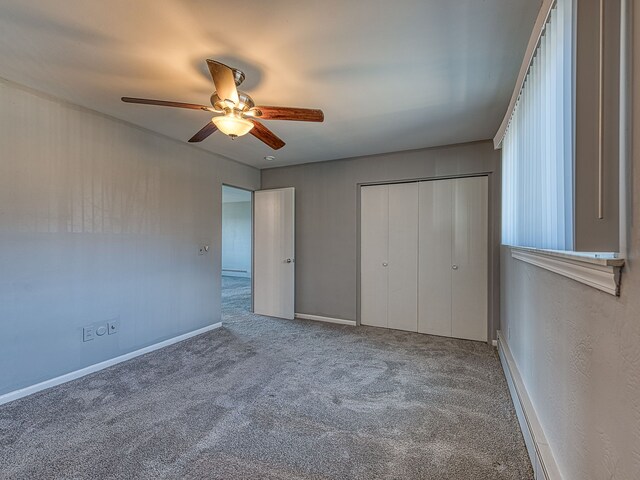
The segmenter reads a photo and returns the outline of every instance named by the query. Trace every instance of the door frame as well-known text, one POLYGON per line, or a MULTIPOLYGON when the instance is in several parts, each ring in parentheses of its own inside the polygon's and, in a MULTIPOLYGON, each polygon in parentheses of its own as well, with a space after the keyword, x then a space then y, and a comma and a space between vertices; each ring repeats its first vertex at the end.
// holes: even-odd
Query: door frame
POLYGON ((488 254, 487 259, 488 263, 487 274, 487 343, 492 345, 494 336, 493 332, 499 328, 499 283, 500 231, 495 229, 499 227, 500 199, 495 197, 500 195, 499 175, 491 171, 480 171, 474 173, 451 175, 445 175, 394 180, 363 182, 356 183, 356 307, 356 326, 365 326, 361 322, 361 219, 361 197, 362 187, 378 185, 385 185, 454 179, 486 176, 488 184, 487 198, 488 216, 487 234, 488 254), (497 205, 498 209, 495 213, 493 205, 497 205))
MULTIPOLYGON (((245 191, 251 193, 251 210, 250 214, 251 230, 251 278, 250 286, 251 290, 251 302, 250 309, 253 314, 254 306, 253 302, 254 298, 254 273, 253 275, 254 267, 254 199, 255 191, 249 188, 241 187, 228 183, 222 182, 220 188, 220 268, 220 282, 222 275, 222 240, 223 228, 222 219, 223 197, 224 186, 245 191)), ((222 284, 220 287, 220 306, 222 309, 222 284)))

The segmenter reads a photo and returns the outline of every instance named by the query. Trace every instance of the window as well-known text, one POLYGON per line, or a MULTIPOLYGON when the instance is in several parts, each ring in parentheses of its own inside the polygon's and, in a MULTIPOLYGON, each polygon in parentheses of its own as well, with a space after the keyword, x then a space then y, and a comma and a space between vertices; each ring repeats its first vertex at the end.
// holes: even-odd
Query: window
POLYGON ((630 92, 630 4, 625 0, 542 0, 542 6, 532 33, 507 113, 494 139, 495 148, 502 148, 502 243, 510 247, 512 257, 568 277, 618 296, 620 275, 625 250, 627 195, 625 174, 628 170, 629 134, 628 104, 630 92))
POLYGON ((521 89, 502 142, 502 244, 559 250, 574 250, 574 162, 573 37, 573 0, 558 0, 550 13, 521 89))

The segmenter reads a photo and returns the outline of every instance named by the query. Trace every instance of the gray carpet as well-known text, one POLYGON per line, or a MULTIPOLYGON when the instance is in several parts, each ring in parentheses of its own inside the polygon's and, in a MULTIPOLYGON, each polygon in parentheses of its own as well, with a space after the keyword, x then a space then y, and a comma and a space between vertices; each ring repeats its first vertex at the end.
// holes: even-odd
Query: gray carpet
POLYGON ((4 479, 141 479, 145 478, 246 479, 532 479, 533 475, 496 352, 484 344, 374 328, 338 326, 307 321, 291 321, 255 316, 248 312, 249 289, 247 280, 224 278, 225 327, 91 375, 0 407, 0 477, 4 479))

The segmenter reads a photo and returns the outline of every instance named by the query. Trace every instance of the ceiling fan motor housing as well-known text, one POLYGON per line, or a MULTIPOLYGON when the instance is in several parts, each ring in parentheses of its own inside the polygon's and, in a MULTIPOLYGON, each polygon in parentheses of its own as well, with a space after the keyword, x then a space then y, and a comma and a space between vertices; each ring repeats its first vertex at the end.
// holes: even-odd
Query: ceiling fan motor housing
MULTIPOLYGON (((243 112, 255 107, 255 103, 251 97, 246 92, 238 91, 239 104, 235 108, 243 112)), ((211 96, 210 100, 213 107, 217 109, 223 111, 230 107, 217 95, 217 92, 214 92, 211 96)))
POLYGON ((232 70, 236 86, 237 87, 241 85, 245 79, 245 73, 240 70, 236 69, 232 67, 228 67, 232 70))

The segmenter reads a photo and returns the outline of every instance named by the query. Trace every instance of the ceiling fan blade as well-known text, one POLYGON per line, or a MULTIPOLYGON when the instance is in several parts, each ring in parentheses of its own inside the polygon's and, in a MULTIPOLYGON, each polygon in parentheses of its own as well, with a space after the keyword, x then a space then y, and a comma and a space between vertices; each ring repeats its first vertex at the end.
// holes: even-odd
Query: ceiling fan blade
POLYGON ((215 111, 212 107, 196 104, 168 101, 149 99, 138 98, 128 97, 122 97, 121 99, 123 102, 130 103, 152 105, 174 107, 210 111, 215 111))
POLYGON ((324 116, 322 110, 291 107, 263 106, 254 107, 261 113, 257 115, 259 119, 275 120, 287 120, 298 121, 319 122, 323 122, 324 116))
POLYGON ((217 128, 213 122, 210 122, 206 125, 191 138, 188 142, 193 143, 200 142, 217 130, 217 128))
POLYGON ((228 100, 232 101, 234 105, 238 105, 239 101, 234 72, 232 68, 219 62, 213 60, 207 59, 207 64, 211 74, 216 90, 218 97, 223 101, 228 100))
POLYGON ((278 137, 264 125, 258 121, 252 118, 246 118, 254 124, 254 128, 251 129, 250 133, 257 138, 275 150, 282 148, 286 144, 278 137))

